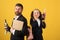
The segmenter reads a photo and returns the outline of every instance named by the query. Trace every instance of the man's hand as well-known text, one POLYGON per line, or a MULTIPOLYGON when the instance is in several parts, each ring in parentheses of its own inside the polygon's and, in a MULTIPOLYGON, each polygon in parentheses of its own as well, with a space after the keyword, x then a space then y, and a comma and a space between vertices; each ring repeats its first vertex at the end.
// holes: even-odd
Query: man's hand
POLYGON ((10 31, 14 36, 15 31, 15 30, 16 29, 12 28, 11 27, 10 31))
POLYGON ((5 18, 4 23, 4 27, 6 30, 6 31, 10 32, 10 28, 5 18))
POLYGON ((10 27, 6 26, 8 27, 5 27, 6 31, 10 32, 8 31, 10 31, 10 27))

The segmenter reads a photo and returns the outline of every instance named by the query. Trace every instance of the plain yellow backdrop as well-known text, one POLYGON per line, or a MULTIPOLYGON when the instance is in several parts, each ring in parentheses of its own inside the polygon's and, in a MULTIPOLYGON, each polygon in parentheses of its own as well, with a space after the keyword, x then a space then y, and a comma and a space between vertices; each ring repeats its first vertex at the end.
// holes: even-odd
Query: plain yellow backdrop
POLYGON ((9 40, 10 38, 10 33, 7 33, 5 36, 4 31, 5 31, 4 28, 4 19, 6 19, 9 25, 10 26, 11 26, 13 17, 14 17, 14 11, 15 5, 16 3, 20 3, 23 4, 24 7, 23 14, 27 19, 29 27, 31 25, 29 24, 30 22, 29 23, 30 19, 31 11, 35 9, 36 8, 41 9, 39 10, 43 13, 44 8, 46 8, 46 21, 45 19, 46 25, 46 29, 43 29, 43 36, 44 40, 60 40, 60 9, 59 11, 60 7, 60 0, 0 0, 0 40, 9 40))

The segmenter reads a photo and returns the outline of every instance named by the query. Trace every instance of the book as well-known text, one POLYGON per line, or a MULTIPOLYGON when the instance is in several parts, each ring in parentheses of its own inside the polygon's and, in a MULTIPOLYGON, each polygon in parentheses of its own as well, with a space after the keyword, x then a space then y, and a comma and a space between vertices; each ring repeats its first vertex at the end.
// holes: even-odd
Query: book
POLYGON ((17 30, 21 31, 23 27, 24 22, 23 21, 15 20, 14 19, 12 27, 16 30, 17 30))

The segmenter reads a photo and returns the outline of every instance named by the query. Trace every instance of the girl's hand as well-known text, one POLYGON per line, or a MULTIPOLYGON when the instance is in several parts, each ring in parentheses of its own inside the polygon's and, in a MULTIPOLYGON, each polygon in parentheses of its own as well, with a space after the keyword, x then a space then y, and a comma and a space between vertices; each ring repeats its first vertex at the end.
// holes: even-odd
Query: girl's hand
POLYGON ((45 19, 46 13, 46 9, 44 9, 42 16, 43 19, 45 19))

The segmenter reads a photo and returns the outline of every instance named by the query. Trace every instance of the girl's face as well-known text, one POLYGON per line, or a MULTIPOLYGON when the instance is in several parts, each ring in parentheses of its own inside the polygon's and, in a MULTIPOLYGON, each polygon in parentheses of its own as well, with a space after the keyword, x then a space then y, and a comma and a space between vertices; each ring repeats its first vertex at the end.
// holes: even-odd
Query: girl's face
POLYGON ((33 13, 33 17, 35 18, 39 18, 40 14, 39 10, 34 10, 33 13))

